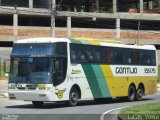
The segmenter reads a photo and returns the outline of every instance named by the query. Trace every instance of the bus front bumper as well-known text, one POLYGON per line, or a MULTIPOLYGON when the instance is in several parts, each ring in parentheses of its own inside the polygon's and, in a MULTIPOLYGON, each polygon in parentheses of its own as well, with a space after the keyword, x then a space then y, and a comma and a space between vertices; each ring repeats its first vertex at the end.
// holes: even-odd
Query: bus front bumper
POLYGON ((45 102, 50 101, 59 101, 56 94, 54 92, 48 91, 19 91, 9 90, 9 98, 12 99, 20 100, 31 101, 47 101, 45 102))

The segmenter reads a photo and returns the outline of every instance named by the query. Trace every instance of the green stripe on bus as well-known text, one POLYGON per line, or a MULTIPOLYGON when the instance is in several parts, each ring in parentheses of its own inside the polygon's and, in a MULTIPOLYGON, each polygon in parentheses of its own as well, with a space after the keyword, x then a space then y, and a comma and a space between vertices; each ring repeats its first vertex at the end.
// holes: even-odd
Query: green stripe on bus
POLYGON ((91 90, 94 98, 102 98, 102 94, 100 88, 100 87, 97 80, 93 69, 91 65, 82 65, 82 67, 83 69, 89 84, 91 90))
POLYGON ((100 65, 92 65, 92 67, 94 71, 98 82, 101 90, 102 92, 103 97, 110 97, 111 96, 109 90, 108 86, 105 79, 101 68, 100 65))
POLYGON ((71 43, 81 44, 81 41, 79 40, 70 39, 71 43))
POLYGON ((88 41, 81 41, 82 44, 90 45, 92 44, 88 41))

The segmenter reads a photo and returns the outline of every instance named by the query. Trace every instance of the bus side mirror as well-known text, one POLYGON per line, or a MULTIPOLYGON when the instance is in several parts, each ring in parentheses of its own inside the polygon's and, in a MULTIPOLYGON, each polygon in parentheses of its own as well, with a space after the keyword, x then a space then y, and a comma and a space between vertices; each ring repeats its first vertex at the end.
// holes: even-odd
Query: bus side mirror
POLYGON ((5 61, 4 59, 4 71, 5 73, 9 73, 10 71, 10 63, 11 63, 10 59, 6 59, 5 61))

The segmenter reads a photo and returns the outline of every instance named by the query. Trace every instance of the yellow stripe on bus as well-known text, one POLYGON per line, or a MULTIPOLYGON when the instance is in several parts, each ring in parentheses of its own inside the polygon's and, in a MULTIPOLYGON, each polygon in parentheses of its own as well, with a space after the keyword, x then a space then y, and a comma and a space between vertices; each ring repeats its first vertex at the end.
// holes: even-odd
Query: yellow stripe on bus
POLYGON ((130 84, 133 83, 135 84, 136 88, 138 87, 139 83, 141 83, 142 82, 146 88, 145 89, 145 94, 148 94, 155 93, 157 89, 156 90, 157 77, 148 76, 144 77, 145 76, 141 77, 137 76, 133 77, 114 77, 112 73, 112 71, 110 67, 110 65, 101 65, 101 68, 103 73, 105 77, 106 82, 108 86, 110 93, 112 97, 125 96, 129 95, 128 94, 128 89, 130 84))

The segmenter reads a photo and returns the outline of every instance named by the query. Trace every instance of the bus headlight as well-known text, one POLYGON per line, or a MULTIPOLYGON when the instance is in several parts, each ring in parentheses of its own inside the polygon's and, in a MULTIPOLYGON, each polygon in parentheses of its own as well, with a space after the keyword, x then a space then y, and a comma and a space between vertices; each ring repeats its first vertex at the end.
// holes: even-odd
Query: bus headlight
POLYGON ((51 88, 50 87, 46 87, 46 90, 51 90, 51 88))
POLYGON ((43 88, 39 88, 39 90, 51 90, 51 88, 49 87, 45 87, 43 88))
POLYGON ((43 84, 39 84, 38 86, 39 90, 51 90, 51 87, 45 87, 47 86, 43 84))

